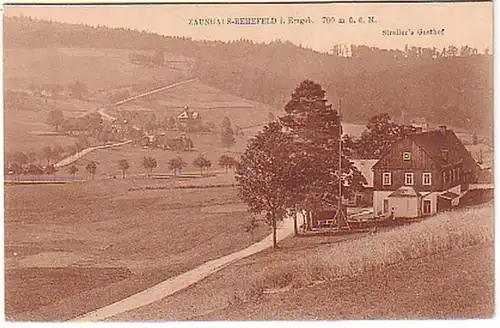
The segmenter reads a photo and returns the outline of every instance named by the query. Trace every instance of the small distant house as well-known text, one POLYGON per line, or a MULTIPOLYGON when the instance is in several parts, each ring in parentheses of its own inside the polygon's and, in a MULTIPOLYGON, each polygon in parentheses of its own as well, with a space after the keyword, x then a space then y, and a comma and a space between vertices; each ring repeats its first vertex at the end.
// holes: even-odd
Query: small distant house
POLYGON ((467 192, 470 183, 474 183, 477 179, 481 170, 479 166, 453 131, 441 125, 438 130, 410 134, 392 146, 377 162, 373 167, 373 200, 374 214, 378 216, 393 215, 394 217, 409 218, 432 215, 440 211, 459 205, 461 197, 467 192))
POLYGON ((186 105, 183 110, 177 115, 177 119, 178 121, 187 123, 187 121, 192 120, 197 120, 201 118, 200 114, 198 112, 194 112, 190 111, 188 107, 186 105))

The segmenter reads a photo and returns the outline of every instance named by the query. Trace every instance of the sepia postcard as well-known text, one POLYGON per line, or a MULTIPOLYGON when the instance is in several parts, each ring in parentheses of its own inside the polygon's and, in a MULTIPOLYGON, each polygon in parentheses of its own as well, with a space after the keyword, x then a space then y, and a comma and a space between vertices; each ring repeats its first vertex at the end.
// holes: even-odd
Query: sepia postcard
POLYGON ((101 3, 3 4, 3 48, 4 226, 4 322, 138 322, 303 321, 491 319, 495 316, 493 96, 493 3, 488 1, 453 2, 445 1, 333 1, 293 3, 101 3))

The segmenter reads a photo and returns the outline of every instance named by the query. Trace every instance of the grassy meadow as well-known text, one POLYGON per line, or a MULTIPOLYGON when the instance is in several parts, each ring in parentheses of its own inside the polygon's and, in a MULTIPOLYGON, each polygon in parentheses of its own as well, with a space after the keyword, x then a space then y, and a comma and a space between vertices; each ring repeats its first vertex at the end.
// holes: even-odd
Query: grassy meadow
MULTIPOLYGON (((418 277, 433 276, 435 272, 446 272, 446 283, 435 283, 445 289, 447 284, 455 289, 449 293, 459 294, 461 301, 467 302, 461 296, 474 291, 475 300, 490 302, 489 295, 483 293, 489 289, 482 289, 483 294, 477 294, 473 281, 468 280, 466 285, 456 285, 469 276, 450 274, 449 268, 472 267, 491 267, 491 257, 489 252, 494 238, 493 217, 492 203, 452 212, 446 212, 420 222, 380 232, 374 235, 359 235, 348 238, 330 237, 298 237, 284 240, 277 251, 268 250, 237 262, 187 290, 163 300, 109 319, 109 321, 134 320, 185 320, 193 319, 208 320, 255 320, 321 318, 344 318, 349 314, 349 318, 369 318, 378 308, 363 307, 366 301, 360 296, 376 284, 379 297, 373 304, 380 302, 380 298, 388 291, 388 286, 383 287, 387 272, 400 272, 398 277, 391 280, 400 287, 391 289, 391 297, 405 304, 416 300, 418 288, 427 288, 422 280, 418 286, 418 277), (329 302, 339 297, 345 309, 335 306, 335 312, 328 312, 329 302), (480 248, 464 258, 473 260, 470 265, 461 257, 455 258, 453 254, 461 254, 475 248, 480 248), (408 290, 405 281, 414 279, 417 289, 408 290), (316 304, 313 296, 308 297, 308 292, 316 296, 321 294, 322 302, 316 304), (436 269, 435 256, 443 258, 440 269, 436 269), (215 285, 220 287, 214 292, 210 287, 215 285), (315 312, 315 306, 323 310, 315 312), (307 313, 314 313, 313 318, 307 313)), ((448 304, 448 308, 442 308, 442 313, 434 311, 438 317, 461 312, 457 304, 448 304)), ((397 314, 401 318, 408 318, 395 305, 392 312, 386 312, 387 318, 397 314)), ((430 308, 421 313, 413 313, 417 319, 433 312, 430 308)), ((438 299, 428 299, 429 304, 438 304, 438 299)), ((489 276, 491 272, 481 272, 473 274, 489 276)), ((419 299, 419 304, 425 305, 425 298, 419 299)), ((463 317, 469 312, 462 312, 463 317)))
POLYGON ((86 84, 91 92, 117 89, 126 86, 156 83, 165 84, 172 83, 185 77, 192 64, 192 60, 188 58, 166 53, 165 61, 183 61, 183 65, 176 64, 173 68, 167 63, 162 68, 141 66, 130 63, 128 57, 131 52, 141 52, 133 50, 110 49, 67 48, 40 48, 36 49, 4 49, 4 87, 11 89, 26 89, 30 83, 40 86, 47 84, 59 84, 64 87, 78 80, 86 84))
MULTIPOLYGON (((208 260, 223 256, 248 246, 253 242, 252 236, 243 229, 249 219, 249 215, 237 196, 235 188, 171 189, 149 189, 153 186, 165 186, 166 182, 147 179, 116 179, 79 182, 62 185, 5 185, 5 241, 6 311, 7 317, 17 320, 64 320, 130 295, 168 278, 186 271, 208 260), (65 280, 72 283, 57 283, 65 280)), ((267 227, 261 226, 255 232, 255 241, 270 233, 267 227)))

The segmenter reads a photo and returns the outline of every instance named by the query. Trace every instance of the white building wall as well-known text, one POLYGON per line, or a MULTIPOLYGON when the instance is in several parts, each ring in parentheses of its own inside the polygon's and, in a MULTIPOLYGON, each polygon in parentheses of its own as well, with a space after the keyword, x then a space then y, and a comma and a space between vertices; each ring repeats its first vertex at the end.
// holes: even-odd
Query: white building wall
POLYGON ((421 210, 423 214, 423 200, 430 200, 431 202, 431 210, 430 215, 433 215, 437 213, 437 204, 439 192, 433 192, 432 193, 424 196, 421 200, 422 200, 420 206, 422 206, 422 208, 421 210))
POLYGON ((389 202, 390 210, 394 210, 394 214, 396 218, 412 218, 418 216, 419 197, 390 197, 389 202))
MULTIPOLYGON (((394 191, 374 191, 373 194, 373 212, 375 216, 378 216, 384 214, 383 211, 383 201, 384 199, 388 199, 388 195, 389 195, 394 191)), ((389 213, 391 208, 389 206, 389 213)))

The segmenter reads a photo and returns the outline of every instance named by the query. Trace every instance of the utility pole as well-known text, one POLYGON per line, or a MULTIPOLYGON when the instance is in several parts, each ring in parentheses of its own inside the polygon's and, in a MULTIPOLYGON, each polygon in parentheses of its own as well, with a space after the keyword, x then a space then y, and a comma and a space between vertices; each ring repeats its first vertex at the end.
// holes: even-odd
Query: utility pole
POLYGON ((340 221, 344 221, 346 225, 347 229, 351 230, 348 221, 347 214, 343 212, 342 205, 342 182, 343 184, 342 177, 342 126, 341 121, 342 123, 341 108, 341 100, 339 100, 338 114, 339 116, 339 131, 338 154, 338 195, 337 210, 334 217, 334 222, 336 222, 338 227, 340 227, 340 221))

